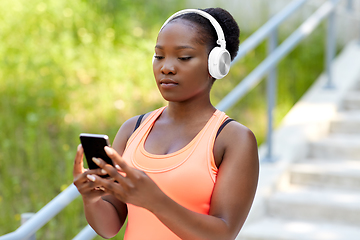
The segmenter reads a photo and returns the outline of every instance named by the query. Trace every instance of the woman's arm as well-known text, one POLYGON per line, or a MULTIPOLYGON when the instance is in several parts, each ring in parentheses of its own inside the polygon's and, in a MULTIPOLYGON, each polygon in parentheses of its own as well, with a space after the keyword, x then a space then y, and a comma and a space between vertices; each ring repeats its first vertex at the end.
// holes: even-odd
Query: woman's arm
POLYGON ((154 182, 143 172, 133 168, 129 167, 121 157, 109 148, 106 148, 107 153, 126 175, 126 177, 122 176, 111 166, 99 159, 99 166, 116 179, 119 183, 112 182, 98 177, 95 178, 94 182, 101 182, 102 186, 110 193, 123 202, 130 203, 147 209, 155 214, 157 218, 161 221, 178 236, 182 239, 234 239, 244 223, 250 209, 255 193, 257 185, 259 166, 258 159, 257 144, 254 136, 251 131, 240 124, 234 122, 225 127, 217 140, 224 148, 223 157, 212 197, 209 215, 206 215, 194 212, 181 206, 164 194, 154 182))
MULTIPOLYGON (((110 238, 116 235, 121 228, 125 221, 127 216, 127 205, 110 194, 104 192, 100 182, 95 183, 91 181, 91 176, 98 175, 104 175, 99 171, 102 169, 85 171, 83 167, 83 150, 81 146, 79 146, 75 159, 74 168, 74 182, 82 196, 83 199, 85 215, 88 222, 99 235, 105 238, 110 238)), ((137 117, 133 117, 124 123, 119 130, 113 142, 114 149, 121 155, 125 149, 127 140, 131 135, 137 120, 137 117)))
POLYGON ((116 230, 121 228, 122 223, 120 223, 119 218, 111 205, 111 204, 102 200, 102 196, 106 194, 105 192, 101 190, 101 183, 95 183, 91 181, 88 177, 94 175, 105 175, 100 172, 102 169, 97 169, 85 171, 83 167, 83 149, 81 145, 79 145, 75 160, 73 173, 74 177, 74 184, 77 188, 81 195, 83 200, 85 215, 88 222, 95 230, 100 235, 105 237, 109 237, 117 233, 116 230))

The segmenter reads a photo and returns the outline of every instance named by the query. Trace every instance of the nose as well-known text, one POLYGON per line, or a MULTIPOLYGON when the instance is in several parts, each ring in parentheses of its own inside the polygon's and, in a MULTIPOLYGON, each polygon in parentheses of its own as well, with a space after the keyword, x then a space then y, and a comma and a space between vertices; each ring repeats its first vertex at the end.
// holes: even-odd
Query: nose
POLYGON ((166 60, 165 58, 164 60, 161 67, 161 73, 166 74, 164 75, 172 74, 176 74, 176 70, 175 65, 171 59, 166 60))

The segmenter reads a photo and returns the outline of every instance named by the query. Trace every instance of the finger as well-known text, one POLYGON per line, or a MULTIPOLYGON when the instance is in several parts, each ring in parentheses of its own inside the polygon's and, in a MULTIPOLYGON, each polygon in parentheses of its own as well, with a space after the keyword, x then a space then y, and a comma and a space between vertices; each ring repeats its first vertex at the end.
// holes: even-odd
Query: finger
POLYGON ((99 158, 95 158, 95 156, 92 160, 102 169, 101 172, 105 174, 107 174, 112 178, 119 181, 123 181, 124 180, 124 176, 120 174, 119 173, 112 165, 108 164, 103 160, 99 158))
POLYGON ((86 175, 86 176, 90 181, 95 182, 96 179, 95 175, 94 175, 88 174, 90 175, 86 175))
POLYGON ((130 176, 134 175, 132 173, 132 172, 134 169, 128 165, 122 157, 113 149, 109 147, 105 146, 104 149, 107 154, 112 160, 114 164, 114 167, 119 171, 126 173, 127 177, 129 173, 130 176))
MULTIPOLYGON (((99 158, 94 158, 93 161, 100 167, 107 172, 107 173, 112 179, 112 181, 107 181, 110 182, 115 182, 119 183, 116 185, 121 186, 121 188, 127 190, 134 187, 134 186, 130 178, 128 178, 119 173, 112 165, 108 164, 103 160, 99 158)), ((108 190, 112 191, 113 190, 111 185, 110 185, 108 190)), ((107 187, 105 186, 104 186, 105 188, 107 187)))
POLYGON ((101 191, 105 192, 105 188, 101 186, 100 187, 96 187, 95 190, 97 191, 101 191))
POLYGON ((83 149, 81 144, 79 144, 77 148, 77 152, 75 157, 74 162, 73 174, 74 178, 80 174, 82 174, 84 172, 83 163, 83 149))
MULTIPOLYGON (((95 189, 100 189, 104 191, 106 191, 105 187, 103 186, 106 185, 108 186, 115 182, 111 181, 113 180, 101 178, 99 176, 95 175, 87 175, 87 179, 89 180, 89 183, 92 188, 94 188, 94 186, 96 186, 95 189)), ((111 187, 110 185, 109 189, 113 189, 112 185, 111 187)))
POLYGON ((81 174, 79 174, 75 177, 74 178, 74 182, 75 186, 80 187, 80 185, 81 185, 89 181, 90 180, 86 177, 89 175, 96 175, 94 174, 101 176, 107 175, 107 172, 104 170, 100 168, 96 168, 98 169, 93 169, 85 171, 81 174))
POLYGON ((95 168, 97 169, 93 169, 86 171, 86 173, 87 175, 94 174, 101 176, 107 175, 108 174, 104 169, 100 168, 95 168))
POLYGON ((92 176, 97 176, 95 175, 86 175, 90 177, 85 177, 86 181, 81 184, 78 185, 77 188, 80 193, 86 195, 95 193, 93 192, 95 191, 99 191, 100 188, 104 189, 101 184, 100 182, 95 182, 91 180, 90 180, 92 176))
POLYGON ((98 188, 100 188, 105 192, 108 194, 111 194, 115 196, 120 200, 123 200, 124 198, 124 189, 121 185, 121 184, 111 181, 110 181, 107 179, 102 178, 96 175, 89 175, 88 178, 90 181, 98 186, 102 186, 98 188))

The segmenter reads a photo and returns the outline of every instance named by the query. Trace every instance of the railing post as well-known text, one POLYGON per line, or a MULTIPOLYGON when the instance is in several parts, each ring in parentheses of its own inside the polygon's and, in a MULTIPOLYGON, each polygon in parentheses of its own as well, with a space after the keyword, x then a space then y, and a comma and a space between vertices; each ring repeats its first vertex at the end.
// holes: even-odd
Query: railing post
POLYGON ((352 11, 353 9, 353 0, 347 0, 347 9, 348 11, 352 11))
MULTIPOLYGON (((356 14, 356 12, 354 5, 353 0, 347 0, 347 4, 346 6, 348 13, 356 14)), ((360 46, 360 22, 359 20, 358 35, 358 43, 360 46)), ((359 17, 356 15, 355 15, 355 17, 359 17)))
MULTIPOLYGON (((335 87, 333 82, 332 65, 333 60, 335 56, 336 49, 336 45, 335 24, 335 9, 329 14, 327 24, 327 32, 326 47, 325 62, 326 68, 327 82, 325 88, 330 89, 335 87)), ((331 2, 335 5, 337 1, 335 0, 331 0, 331 2)))
MULTIPOLYGON (((360 19, 358 22, 359 25, 358 26, 358 43, 360 46, 360 19)), ((360 18, 360 14, 359 13, 358 18, 360 18)), ((356 11, 354 8, 351 10, 356 11)), ((359 11, 360 9, 360 4, 359 6, 359 11)))
MULTIPOLYGON (((21 215, 21 225, 22 225, 29 220, 36 214, 34 213, 24 213, 22 214, 21 215)), ((34 234, 27 238, 25 239, 28 240, 36 240, 36 233, 34 233, 34 234)))
MULTIPOLYGON (((267 125, 267 152, 264 161, 267 162, 274 162, 275 160, 273 154, 273 143, 274 113, 276 103, 277 75, 277 65, 275 65, 268 71, 267 84, 267 114, 268 118, 267 125)), ((268 55, 272 54, 277 47, 278 43, 278 28, 276 28, 269 34, 268 49, 268 55)))
MULTIPOLYGON (((356 14, 356 12, 354 8, 354 5, 353 0, 347 0, 346 8, 348 12, 349 13, 356 14)), ((360 22, 359 20, 358 35, 358 43, 360 46, 360 22)))

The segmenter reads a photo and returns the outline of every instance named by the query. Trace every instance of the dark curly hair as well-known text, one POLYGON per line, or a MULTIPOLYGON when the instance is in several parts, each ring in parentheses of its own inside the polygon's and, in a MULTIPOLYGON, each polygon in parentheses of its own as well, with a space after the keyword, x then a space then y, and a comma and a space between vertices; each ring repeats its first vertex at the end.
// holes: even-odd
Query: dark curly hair
MULTIPOLYGON (((229 52, 232 60, 236 57, 238 51, 239 43, 239 39, 240 31, 238 25, 235 20, 229 12, 221 8, 208 8, 204 9, 198 9, 208 13, 216 19, 220 25, 224 33, 225 37, 226 44, 226 48, 229 52)), ((215 29, 212 25, 209 20, 198 14, 194 13, 188 13, 179 16, 171 20, 170 22, 179 19, 184 19, 199 26, 198 30, 199 32, 198 42, 202 44, 206 44, 209 51, 217 45, 217 34, 215 29)))

